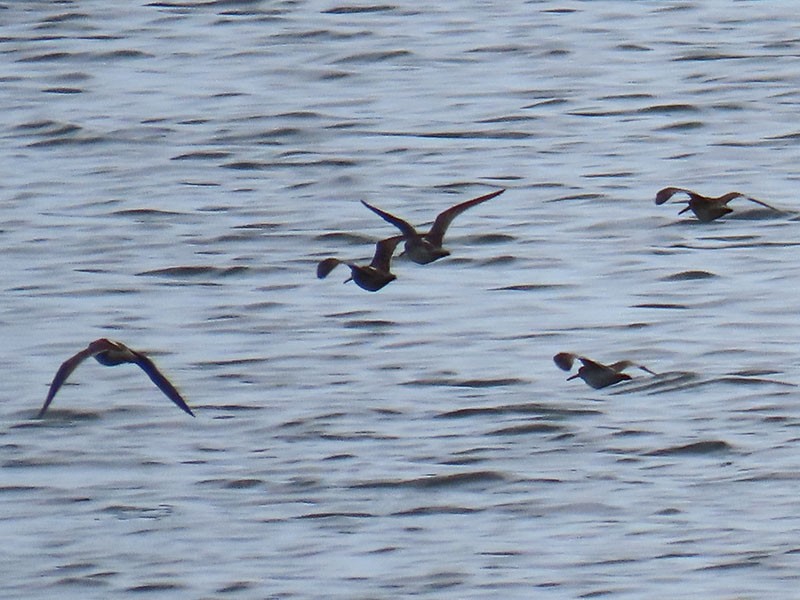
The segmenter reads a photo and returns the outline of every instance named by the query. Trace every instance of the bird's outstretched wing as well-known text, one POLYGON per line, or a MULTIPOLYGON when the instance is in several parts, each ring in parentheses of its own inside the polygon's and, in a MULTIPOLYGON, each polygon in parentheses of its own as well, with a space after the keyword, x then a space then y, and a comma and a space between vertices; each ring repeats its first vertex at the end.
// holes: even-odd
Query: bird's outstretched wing
POLYGON ((405 238, 411 238, 418 237, 418 234, 415 229, 411 224, 404 220, 378 208, 362 200, 362 204, 385 220, 399 229, 405 238))
POLYGON ((588 358, 578 356, 577 359, 581 361, 582 365, 590 369, 605 370, 614 370, 608 366, 588 358))
POLYGON ((608 366, 615 371, 620 372, 629 367, 634 367, 652 375, 658 375, 656 373, 645 366, 626 360, 618 361, 608 366))
POLYGON ((744 198, 750 201, 760 205, 776 212, 782 212, 778 208, 759 200, 749 196, 741 195, 744 198))
POLYGON ((672 198, 675 194, 680 193, 685 193, 691 197, 697 195, 697 194, 688 189, 676 187, 667 187, 658 191, 656 195, 655 202, 656 205, 660 205, 666 202, 672 198))
POLYGON ((319 262, 317 268, 317 277, 321 279, 325 278, 334 269, 342 262, 336 258, 328 258, 319 262))
POLYGON ((577 357, 574 354, 566 352, 560 352, 553 357, 554 363, 561 369, 565 371, 571 371, 574 361, 577 357))
POLYGON ((133 362, 141 368, 161 391, 180 408, 191 416, 195 416, 178 391, 168 379, 163 375, 152 361, 145 355, 133 350, 134 358, 133 362))
POLYGON ((444 236, 453 219, 466 210, 481 203, 491 199, 503 193, 506 189, 501 189, 491 193, 453 206, 444 211, 437 216, 432 227, 425 237, 430 242, 438 247, 442 246, 444 236))
POLYGON ((384 239, 376 243, 376 247, 375 254, 371 262, 371 266, 383 272, 388 273, 390 272, 391 259, 398 244, 404 237, 401 235, 384 239))
POLYGON ((62 363, 52 381, 44 404, 37 415, 37 418, 41 418, 45 413, 60 388, 74 370, 85 360, 107 350, 111 347, 110 343, 104 344, 108 340, 96 340, 87 347, 74 355, 62 363))

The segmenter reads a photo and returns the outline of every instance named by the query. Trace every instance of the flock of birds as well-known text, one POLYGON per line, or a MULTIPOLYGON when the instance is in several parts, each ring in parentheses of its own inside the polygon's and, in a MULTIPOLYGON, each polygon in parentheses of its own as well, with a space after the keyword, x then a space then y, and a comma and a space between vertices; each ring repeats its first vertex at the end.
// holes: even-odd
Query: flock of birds
MULTIPOLYGON (((323 279, 339 265, 344 264, 350 268, 351 274, 345 282, 352 281, 366 291, 376 292, 397 278, 391 271, 391 262, 399 242, 404 242, 404 255, 416 264, 425 265, 451 254, 443 245, 445 233, 455 218, 466 210, 496 197, 506 190, 500 190, 457 204, 440 213, 427 233, 421 233, 408 222, 364 201, 364 206, 398 229, 400 234, 378 241, 370 264, 363 265, 333 257, 320 261, 317 267, 317 277, 323 279)), ((59 390, 74 370, 85 360, 91 357, 104 366, 116 366, 122 364, 134 364, 141 368, 161 391, 184 412, 194 417, 193 412, 176 388, 160 371, 152 360, 143 353, 132 349, 120 342, 101 337, 62 363, 52 381, 45 401, 37 416, 42 418, 59 390)), ((555 364, 564 371, 571 371, 576 360, 583 366, 566 380, 580 378, 592 388, 599 389, 633 378, 623 371, 631 366, 653 375, 657 374, 644 366, 625 360, 606 365, 588 358, 567 352, 560 352, 553 357, 555 364)), ((718 197, 707 197, 685 188, 665 187, 656 194, 655 205, 664 204, 677 194, 685 194, 688 198, 687 205, 678 214, 691 210, 700 222, 710 222, 732 212, 727 203, 737 198, 743 198, 776 212, 780 210, 764 202, 738 192, 730 192, 718 197)))
POLYGON ((400 241, 404 241, 405 255, 414 262, 423 266, 451 254, 443 246, 444 235, 454 219, 466 210, 500 195, 506 190, 502 189, 453 206, 440 213, 427 233, 421 234, 409 223, 364 201, 361 203, 382 218, 399 229, 401 234, 379 241, 376 245, 375 253, 371 263, 365 266, 335 258, 324 259, 317 265, 317 278, 325 278, 338 264, 346 264, 351 270, 351 276, 345 282, 352 280, 361 288, 373 292, 378 291, 397 277, 390 270, 392 256, 400 241))

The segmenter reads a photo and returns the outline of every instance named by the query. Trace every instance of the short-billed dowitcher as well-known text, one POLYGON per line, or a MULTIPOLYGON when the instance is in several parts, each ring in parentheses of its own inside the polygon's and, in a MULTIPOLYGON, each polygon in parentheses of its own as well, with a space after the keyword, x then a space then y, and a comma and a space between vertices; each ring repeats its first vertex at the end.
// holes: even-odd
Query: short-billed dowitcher
POLYGON ((630 375, 622 372, 629 367, 636 367, 655 376, 655 373, 646 367, 626 360, 616 362, 610 365, 605 365, 584 357, 565 352, 554 355, 553 359, 556 365, 563 370, 570 371, 575 360, 579 360, 582 364, 577 373, 567 379, 571 380, 580 377, 592 388, 599 389, 615 384, 619 382, 632 379, 630 375))
POLYGON ((191 416, 195 416, 173 384, 161 373, 153 362, 144 354, 128 347, 122 343, 104 338, 100 338, 90 343, 87 347, 65 361, 58 370, 52 382, 45 402, 36 418, 41 418, 45 413, 59 389, 71 374, 85 359, 92 357, 101 364, 107 366, 113 366, 129 363, 135 364, 142 369, 162 392, 180 408, 191 416))
POLYGON ((374 257, 369 265, 359 265, 353 262, 343 260, 336 258, 328 258, 319 262, 317 268, 317 276, 321 279, 325 278, 338 264, 345 264, 351 269, 351 275, 345 282, 352 280, 362 289, 373 292, 381 289, 397 277, 390 271, 391 259, 396 247, 403 236, 395 236, 379 241, 376 245, 374 257))
POLYGON ((362 201, 365 206, 399 229, 405 242, 405 252, 412 261, 419 264, 426 264, 449 255, 449 251, 443 248, 443 239, 446 232, 453 219, 469 208, 491 199, 503 193, 506 190, 502 189, 486 195, 455 205, 440 213, 436 218, 431 228, 427 233, 421 234, 408 222, 366 202, 362 201))
POLYGON ((738 192, 730 192, 718 197, 706 197, 688 189, 676 187, 667 187, 660 190, 656 195, 655 202, 658 206, 664 203, 678 193, 683 193, 689 196, 688 205, 678 213, 683 214, 690 209, 701 222, 709 222, 734 211, 727 205, 732 199, 743 198, 777 212, 781 212, 778 209, 764 202, 738 192))

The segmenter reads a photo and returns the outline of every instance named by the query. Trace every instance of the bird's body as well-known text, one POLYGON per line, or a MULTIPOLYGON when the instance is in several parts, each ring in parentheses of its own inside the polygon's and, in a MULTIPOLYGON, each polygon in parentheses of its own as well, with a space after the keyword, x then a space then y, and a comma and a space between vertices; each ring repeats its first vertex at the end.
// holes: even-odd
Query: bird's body
POLYGON ((90 343, 87 347, 63 362, 53 379, 44 404, 37 415, 38 419, 44 415, 59 389, 71 374, 86 358, 93 357, 99 363, 105 366, 114 366, 128 363, 135 364, 141 368, 161 391, 180 408, 190 415, 194 416, 192 411, 174 386, 158 369, 152 361, 144 354, 128 347, 122 343, 104 338, 100 338, 90 343))
POLYGON ((452 206, 437 216, 430 230, 426 233, 420 233, 408 222, 362 200, 364 205, 385 220, 399 229, 404 240, 405 254, 414 262, 420 264, 427 264, 450 254, 443 246, 443 237, 454 218, 469 208, 498 196, 506 190, 502 189, 486 195, 452 206))
POLYGON ((678 213, 682 214, 691 209, 700 222, 709 222, 734 211, 726 205, 732 200, 738 198, 743 198, 779 213, 778 209, 764 202, 738 192, 730 192, 718 197, 708 197, 684 188, 668 187, 660 190, 655 197, 655 204, 660 205, 666 202, 676 194, 681 193, 686 194, 689 198, 687 206, 678 213))
POLYGON ((328 258, 318 262, 317 271, 317 276, 321 279, 325 277, 340 264, 346 264, 351 269, 351 276, 345 282, 352 280, 364 290, 374 292, 380 290, 397 277, 390 270, 392 256, 398 244, 402 238, 401 235, 379 241, 376 245, 375 254, 369 265, 359 265, 350 261, 344 261, 337 258, 328 258))
POLYGON ((553 359, 556 365, 563 370, 570 371, 575 360, 579 360, 582 364, 577 373, 567 379, 582 378, 591 388, 600 389, 624 381, 632 379, 630 375, 623 372, 627 367, 636 367, 648 373, 655 375, 653 371, 645 367, 626 360, 616 362, 610 365, 606 365, 584 357, 565 352, 561 352, 555 355, 553 359))

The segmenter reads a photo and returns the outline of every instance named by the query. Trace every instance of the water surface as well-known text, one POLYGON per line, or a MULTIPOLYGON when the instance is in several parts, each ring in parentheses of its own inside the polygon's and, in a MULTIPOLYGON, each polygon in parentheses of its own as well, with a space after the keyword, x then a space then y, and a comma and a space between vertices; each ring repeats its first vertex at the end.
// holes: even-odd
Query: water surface
POLYGON ((793 598, 798 584, 798 323, 791 291, 800 277, 797 264, 798 16, 789 2, 608 2, 395 4, 296 2, 9 3, 2 7, 0 238, 3 266, 0 489, 3 597, 120 598, 422 598, 550 597, 793 598), (376 241, 395 230, 360 205, 361 198, 422 226, 447 206, 502 187, 506 193, 459 216, 445 239, 453 256, 424 267, 396 258, 397 280, 374 295, 347 284, 342 266, 321 282, 313 276, 317 261, 328 256, 368 261, 376 241), (148 352, 185 395, 197 418, 180 413, 134 366, 81 365, 41 421, 34 419, 60 362, 101 335, 148 352), (600 391, 571 380, 551 362, 558 351, 573 351, 608 362, 631 357, 659 373, 600 391), (729 218, 701 225, 674 204, 654 206, 655 192, 670 184, 714 195, 737 189, 785 209, 779 215, 738 199, 729 218))

